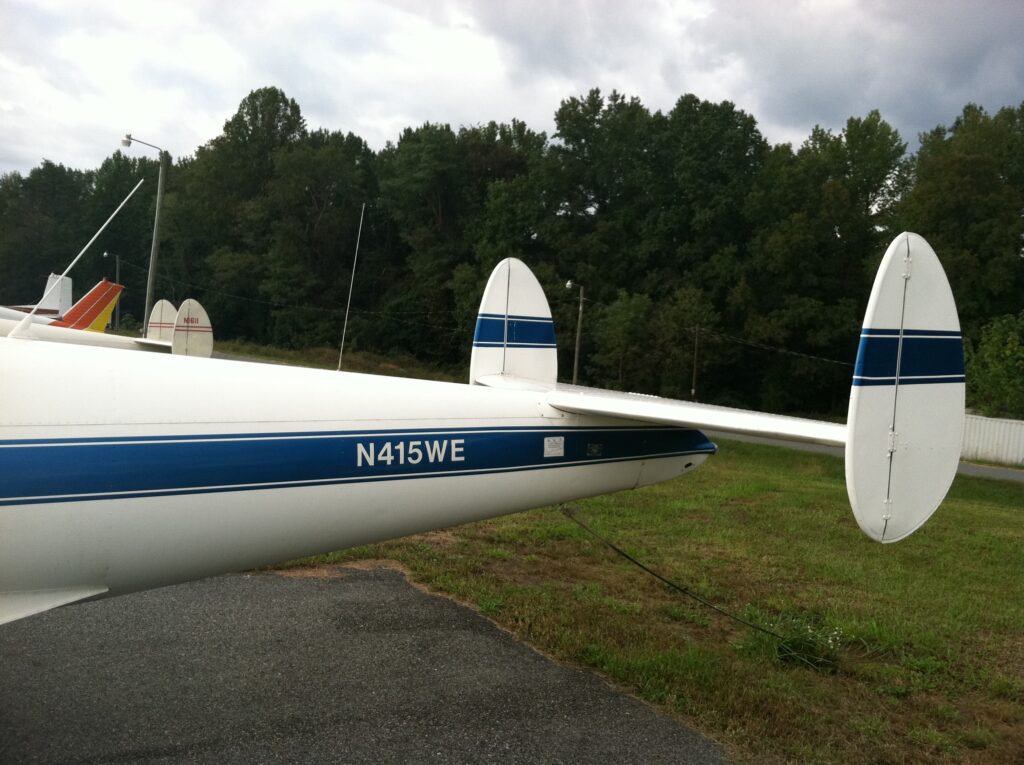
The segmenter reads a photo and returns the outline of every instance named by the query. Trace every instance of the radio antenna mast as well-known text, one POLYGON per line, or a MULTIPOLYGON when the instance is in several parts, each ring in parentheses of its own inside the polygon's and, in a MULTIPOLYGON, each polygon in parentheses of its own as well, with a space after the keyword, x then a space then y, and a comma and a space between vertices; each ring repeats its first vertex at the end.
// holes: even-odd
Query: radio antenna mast
POLYGON ((364 202, 362 205, 356 243, 347 302, 338 361, 337 371, 341 371, 342 359, 347 330, 347 326, 352 296, 357 262, 366 203, 364 202))

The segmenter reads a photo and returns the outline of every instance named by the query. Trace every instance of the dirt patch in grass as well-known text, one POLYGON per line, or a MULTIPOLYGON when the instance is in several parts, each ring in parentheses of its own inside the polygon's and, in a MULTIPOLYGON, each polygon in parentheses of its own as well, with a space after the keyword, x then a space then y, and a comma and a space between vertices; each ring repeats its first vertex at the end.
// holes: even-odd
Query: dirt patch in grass
POLYGON ((372 559, 368 558, 336 563, 302 563, 286 568, 269 569, 269 573, 292 578, 316 578, 327 579, 342 578, 351 570, 369 570, 384 568, 397 571, 408 577, 408 569, 397 561, 392 559, 372 559))
POLYGON ((308 578, 331 579, 345 577, 345 566, 341 564, 315 564, 307 566, 299 566, 283 569, 274 569, 269 572, 276 575, 291 578, 308 578))

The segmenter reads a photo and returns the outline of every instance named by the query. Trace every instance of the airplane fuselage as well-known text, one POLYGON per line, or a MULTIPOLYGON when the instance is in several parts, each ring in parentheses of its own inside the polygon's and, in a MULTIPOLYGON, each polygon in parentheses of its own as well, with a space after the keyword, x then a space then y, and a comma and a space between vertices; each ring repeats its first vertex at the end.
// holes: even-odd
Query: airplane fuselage
POLYGON ((699 430, 564 413, 545 404, 544 393, 186 357, 128 354, 115 350, 0 338, 0 593, 57 590, 87 583, 112 595, 233 571, 670 479, 699 466, 715 448, 699 430))

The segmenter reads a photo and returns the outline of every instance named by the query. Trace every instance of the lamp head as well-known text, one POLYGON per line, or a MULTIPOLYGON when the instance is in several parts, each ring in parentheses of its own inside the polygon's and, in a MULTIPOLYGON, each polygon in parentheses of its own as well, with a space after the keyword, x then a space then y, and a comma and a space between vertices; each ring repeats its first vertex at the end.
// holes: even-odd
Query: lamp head
POLYGON ((125 147, 130 147, 132 143, 132 138, 130 134, 126 134, 124 138, 121 141, 121 145, 125 147))

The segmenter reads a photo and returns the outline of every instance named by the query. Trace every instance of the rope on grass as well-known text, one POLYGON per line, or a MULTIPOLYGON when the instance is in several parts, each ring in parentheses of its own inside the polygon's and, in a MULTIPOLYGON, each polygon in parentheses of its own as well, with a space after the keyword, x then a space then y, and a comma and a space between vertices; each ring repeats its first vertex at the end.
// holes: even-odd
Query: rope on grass
POLYGON ((793 641, 762 625, 749 621, 718 606, 705 599, 688 587, 677 584, 654 571, 638 560, 592 529, 576 516, 576 508, 564 505, 559 508, 561 513, 614 552, 624 558, 677 592, 693 599, 716 612, 749 628, 769 636, 778 641, 778 651, 780 658, 796 660, 813 670, 818 671, 824 668, 835 670, 834 662, 820 656, 815 657, 816 662, 808 658, 805 651, 794 645, 793 641))

